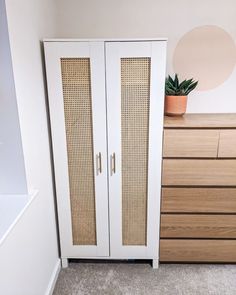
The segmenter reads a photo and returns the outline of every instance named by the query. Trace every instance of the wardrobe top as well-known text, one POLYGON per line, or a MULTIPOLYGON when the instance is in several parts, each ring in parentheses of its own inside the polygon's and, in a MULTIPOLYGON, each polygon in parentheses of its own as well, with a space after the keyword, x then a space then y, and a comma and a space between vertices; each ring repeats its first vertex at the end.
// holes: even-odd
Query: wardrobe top
POLYGON ((180 117, 171 117, 165 116, 164 121, 164 128, 218 128, 236 128, 236 113, 232 113, 224 114, 220 113, 222 114, 185 114, 184 116, 180 117))
POLYGON ((113 38, 104 39, 100 38, 102 39, 71 39, 61 38, 53 39, 49 39, 45 38, 47 39, 43 39, 43 42, 90 42, 88 41, 93 42, 99 41, 102 42, 126 42, 131 41, 129 42, 147 41, 166 41, 169 39, 165 38, 129 38, 111 39, 113 38))

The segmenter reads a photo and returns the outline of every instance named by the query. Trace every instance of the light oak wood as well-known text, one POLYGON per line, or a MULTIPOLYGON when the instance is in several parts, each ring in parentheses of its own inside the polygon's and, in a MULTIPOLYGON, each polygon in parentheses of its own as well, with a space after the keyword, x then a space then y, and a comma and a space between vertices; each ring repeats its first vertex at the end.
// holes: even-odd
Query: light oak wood
POLYGON ((209 213, 236 213, 236 188, 172 188, 162 188, 162 202, 161 211, 168 213, 174 212, 178 213, 209 213))
POLYGON ((197 157, 202 158, 215 158, 217 157, 219 137, 220 131, 218 130, 175 130, 177 129, 171 130, 169 129, 164 131, 164 142, 163 157, 172 157, 193 158, 197 157))
POLYGON ((236 158, 236 130, 221 130, 220 133, 219 149, 218 153, 218 157, 223 158, 236 158))
POLYGON ((161 238, 236 238, 236 215, 221 215, 187 214, 161 214, 161 238))
POLYGON ((163 262, 236 262, 236 240, 177 240, 161 239, 160 244, 160 261, 163 262))
POLYGON ((164 122, 163 171, 162 176, 162 191, 161 222, 160 261, 165 262, 236 262, 236 155, 236 114, 187 114, 182 117, 165 117, 164 122))
POLYGON ((169 117, 165 116, 164 121, 164 127, 167 128, 236 128, 236 114, 185 114, 184 116, 180 117, 169 117))
POLYGON ((179 160, 173 159, 163 159, 163 169, 162 184, 167 185, 180 186, 178 185, 189 186, 236 186, 236 160, 189 160, 183 159, 179 160))

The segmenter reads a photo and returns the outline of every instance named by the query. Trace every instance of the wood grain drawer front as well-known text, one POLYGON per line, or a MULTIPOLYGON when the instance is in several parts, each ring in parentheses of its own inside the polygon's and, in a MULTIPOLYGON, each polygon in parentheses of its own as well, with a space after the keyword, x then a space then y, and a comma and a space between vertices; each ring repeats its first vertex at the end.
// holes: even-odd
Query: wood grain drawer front
POLYGON ((219 138, 220 130, 164 130, 164 144, 163 157, 170 157, 193 158, 197 157, 202 158, 216 158, 217 156, 219 138))
POLYGON ((163 262, 236 262, 236 240, 170 240, 166 239, 160 241, 160 261, 163 262))
POLYGON ((173 188, 162 188, 162 202, 161 211, 164 213, 214 213, 236 213, 236 188, 173 188))
POLYGON ((173 159, 163 159, 163 171, 162 184, 164 185, 181 186, 179 185, 188 186, 236 186, 236 160, 189 160, 183 159, 179 160, 173 159))
POLYGON ((193 214, 162 214, 161 219, 161 238, 227 238, 236 238, 236 215, 207 215, 199 214, 201 215, 193 214))
POLYGON ((236 158, 236 130, 222 130, 220 131, 220 135, 219 148, 218 157, 223 158, 236 158))

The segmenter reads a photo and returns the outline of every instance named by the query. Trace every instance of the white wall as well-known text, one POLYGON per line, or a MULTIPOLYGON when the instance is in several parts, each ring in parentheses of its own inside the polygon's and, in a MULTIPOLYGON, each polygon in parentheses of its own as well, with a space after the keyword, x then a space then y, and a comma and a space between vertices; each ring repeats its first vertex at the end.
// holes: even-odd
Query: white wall
MULTIPOLYGON (((6 0, 6 5, 12 61, 21 132, 27 182, 29 189, 39 189, 38 195, 19 222, 24 231, 20 231, 16 227, 3 245, 0 252, 0 292, 5 295, 40 295, 45 294, 52 274, 58 264, 58 253, 54 210, 53 189, 52 185, 49 146, 45 100, 45 87, 40 40, 44 38, 61 37, 89 38, 98 37, 126 38, 143 37, 169 37, 168 64, 168 72, 172 72, 172 59, 173 51, 179 39, 185 33, 197 26, 212 24, 218 25, 227 30, 236 40, 236 28, 234 19, 236 14, 235 0, 227 0, 223 1, 208 0, 191 2, 187 0, 174 1, 168 0, 99 0, 6 0)), ((233 96, 234 91, 235 71, 227 83, 218 89, 203 93, 197 92, 193 95, 189 104, 189 111, 206 112, 206 111, 217 112, 236 111, 236 101, 233 96)))
POLYGON ((60 267, 60 262, 57 255, 57 251, 55 243, 55 230, 52 226, 53 216, 51 210, 45 210, 45 202, 42 201, 42 195, 40 194, 36 196, 7 237, 0 246, 0 295, 49 295, 50 288, 60 267))
POLYGON ((23 194, 27 193, 27 189, 23 155, 20 133, 18 114, 16 100, 14 83, 11 60, 6 14, 5 9, 5 2, 2 0, 0 2, 0 164, 0 194, 23 194))
POLYGON ((30 191, 33 187, 39 191, 38 195, 22 217, 18 224, 23 231, 16 227, 11 235, 5 241, 0 250, 0 293, 6 295, 44 295, 53 272, 58 263, 58 251, 56 231, 50 156, 45 99, 45 89, 40 40, 45 37, 54 37, 55 21, 54 14, 55 8, 53 0, 6 0, 6 7, 13 69, 20 124, 27 182, 30 191))
MULTIPOLYGON (((186 33, 196 27, 206 25, 216 25, 222 28, 230 34, 235 41, 236 39, 236 30, 235 21, 236 9, 235 0, 227 0, 223 1, 207 0, 194 1, 184 0, 175 1, 171 0, 98 0, 58 0, 57 31, 57 37, 74 38, 131 38, 168 37, 168 60, 167 73, 173 74, 172 61, 174 50, 180 38, 186 33)), ((222 85, 210 91, 206 91, 196 92, 190 95, 188 110, 190 112, 236 112, 236 101, 234 92, 236 77, 236 68, 230 78, 222 85)))

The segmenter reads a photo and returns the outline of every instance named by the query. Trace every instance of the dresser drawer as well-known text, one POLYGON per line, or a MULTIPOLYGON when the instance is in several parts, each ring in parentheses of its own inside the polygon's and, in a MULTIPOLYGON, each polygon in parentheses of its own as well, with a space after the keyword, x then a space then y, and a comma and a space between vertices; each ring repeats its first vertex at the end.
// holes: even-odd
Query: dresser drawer
POLYGON ((219 137, 220 131, 218 130, 175 130, 168 129, 164 131, 164 143, 163 156, 166 157, 195 158, 195 157, 204 158, 215 158, 217 157, 219 137))
POLYGON ((161 238, 227 238, 236 238, 236 215, 220 215, 188 214, 161 214, 161 238))
POLYGON ((162 188, 162 202, 161 211, 164 213, 209 213, 236 213, 236 188, 169 188, 165 187, 167 188, 162 188))
POLYGON ((174 240, 162 239, 160 242, 160 261, 163 262, 236 262, 236 240, 178 240, 174 240))
POLYGON ((220 135, 219 148, 218 157, 223 158, 236 158, 236 130, 222 130, 220 131, 220 135))
POLYGON ((163 159, 163 168, 162 185, 183 186, 236 186, 236 160, 191 160, 183 159, 179 160, 173 159, 163 159))

